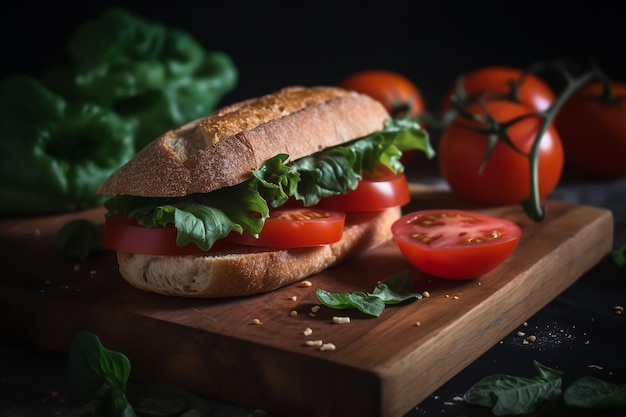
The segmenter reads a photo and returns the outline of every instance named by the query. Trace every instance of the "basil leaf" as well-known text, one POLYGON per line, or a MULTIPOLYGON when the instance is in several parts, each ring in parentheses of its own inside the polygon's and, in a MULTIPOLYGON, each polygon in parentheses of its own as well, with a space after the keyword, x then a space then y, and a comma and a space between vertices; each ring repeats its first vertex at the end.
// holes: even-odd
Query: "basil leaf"
POLYGON ((573 382, 564 392, 564 401, 566 405, 571 406, 584 408, 603 409, 626 407, 626 384, 619 385, 610 383, 591 376, 585 376, 573 382))
POLYGON ((131 369, 130 362, 126 356, 120 353, 106 349, 101 343, 98 337, 88 332, 80 332, 75 335, 70 348, 68 360, 71 384, 77 392, 97 399, 95 402, 96 410, 90 410, 91 415, 101 415, 127 417, 137 417, 126 396, 126 387, 131 369))
POLYGON ((342 293, 331 293, 321 289, 317 289, 316 292, 317 297, 322 304, 335 309, 357 309, 367 314, 378 317, 384 309, 385 305, 384 301, 380 297, 372 296, 362 292, 356 292, 350 293, 346 292, 342 293))
POLYGON ((84 219, 75 219, 64 224, 57 234, 55 243, 57 247, 69 255, 80 260, 86 259, 90 253, 102 250, 101 242, 102 240, 102 228, 88 220, 84 219))
POLYGON ((422 298, 421 294, 411 292, 411 275, 408 273, 399 273, 391 276, 380 282, 372 293, 356 292, 333 293, 320 289, 316 289, 316 294, 319 301, 326 306, 335 309, 356 309, 366 314, 378 317, 384 309, 386 304, 397 304, 414 298, 418 300, 422 298))
POLYGON ((545 366, 534 360, 534 365, 540 376, 531 378, 497 374, 484 378, 471 387, 464 395, 464 400, 470 404, 492 407, 493 414, 498 416, 526 414, 535 411, 543 402, 557 398, 561 395, 561 378, 563 372, 545 366))
POLYGON ((409 273, 398 273, 387 278, 378 285, 370 295, 375 296, 383 300, 385 304, 397 304, 413 298, 418 299, 422 298, 421 294, 412 292, 412 283, 409 273))

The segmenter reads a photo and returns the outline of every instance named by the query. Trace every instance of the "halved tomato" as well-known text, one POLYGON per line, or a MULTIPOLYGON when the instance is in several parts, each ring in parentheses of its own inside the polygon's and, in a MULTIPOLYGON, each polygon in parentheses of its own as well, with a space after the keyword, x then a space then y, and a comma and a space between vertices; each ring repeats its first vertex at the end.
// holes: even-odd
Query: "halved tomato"
POLYGON ((266 219, 262 230, 257 239, 246 230, 241 234, 232 231, 225 239, 230 242, 249 245, 275 247, 306 247, 317 246, 334 243, 341 239, 345 222, 346 213, 331 210, 312 208, 281 208, 270 210, 270 217, 266 219))
MULTIPOLYGON (((110 216, 105 219, 102 241, 103 247, 112 250, 131 253, 161 256, 179 256, 205 254, 208 253, 192 243, 182 247, 176 245, 177 230, 172 224, 162 227, 156 227, 148 228, 141 225, 135 220, 124 219, 122 216, 110 216)), ((211 251, 223 249, 227 246, 233 246, 221 240, 212 245, 211 251)))
POLYGON ((371 173, 364 173, 363 178, 359 183, 357 188, 345 194, 340 194, 322 199, 315 207, 333 210, 350 212, 359 211, 377 211, 392 207, 406 205, 410 200, 410 194, 408 188, 408 184, 404 173, 395 173, 385 168, 380 168, 371 173))
POLYGON ((475 212, 451 209, 433 209, 414 212, 405 215, 396 221, 391 228, 394 239, 400 250, 410 263, 423 272, 435 277, 456 280, 476 278, 496 268, 512 254, 521 237, 521 229, 517 224, 506 219, 475 212))

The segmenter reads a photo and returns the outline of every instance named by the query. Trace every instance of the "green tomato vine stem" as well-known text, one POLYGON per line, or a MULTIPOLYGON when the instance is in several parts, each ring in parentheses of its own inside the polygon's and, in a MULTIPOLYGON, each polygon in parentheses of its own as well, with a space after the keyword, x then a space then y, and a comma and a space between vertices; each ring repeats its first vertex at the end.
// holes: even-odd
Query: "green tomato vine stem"
MULTIPOLYGON (((527 69, 526 74, 553 71, 563 80, 564 84, 555 96, 554 102, 546 109, 542 111, 533 111, 503 122, 496 120, 483 105, 484 116, 471 113, 467 108, 475 102, 464 95, 462 88, 457 86, 458 90, 452 98, 453 109, 444 115, 440 122, 432 125, 443 129, 452 122, 457 114, 471 120, 477 121, 481 123, 479 127, 458 123, 461 127, 479 132, 487 136, 489 142, 483 162, 484 166, 497 142, 503 142, 517 152, 526 156, 529 162, 530 186, 530 195, 520 202, 528 216, 535 221, 542 221, 545 217, 545 207, 542 207, 539 189, 539 158, 541 139, 553 122, 560 108, 574 93, 587 84, 595 80, 599 80, 607 86, 609 81, 606 75, 594 64, 587 70, 580 75, 574 76, 566 61, 554 61, 537 63, 527 69), (529 153, 525 153, 514 144, 506 131, 509 127, 525 119, 539 117, 542 121, 536 135, 529 153)), ((511 92, 505 96, 488 96, 479 98, 479 102, 484 104, 485 100, 497 98, 519 103, 519 95, 520 85, 523 80, 524 75, 520 80, 510 80, 511 92)))
POLYGON ((545 207, 542 207, 539 192, 539 155, 541 139, 554 120, 559 110, 566 101, 579 89, 593 80, 607 78, 595 65, 588 71, 577 77, 573 77, 567 70, 564 64, 560 62, 555 63, 539 64, 536 67, 540 69, 544 65, 547 69, 554 68, 565 80, 565 86, 561 92, 556 96, 555 100, 545 111, 534 113, 542 118, 542 122, 534 140, 529 157, 530 170, 531 194, 528 199, 522 201, 522 206, 531 219, 535 221, 540 221, 544 219, 545 215, 545 207))

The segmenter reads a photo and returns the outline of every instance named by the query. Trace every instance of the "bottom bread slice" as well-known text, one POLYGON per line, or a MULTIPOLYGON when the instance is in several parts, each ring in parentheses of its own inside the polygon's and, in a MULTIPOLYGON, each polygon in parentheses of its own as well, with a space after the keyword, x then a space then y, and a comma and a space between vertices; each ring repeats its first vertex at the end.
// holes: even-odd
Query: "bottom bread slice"
POLYGON ((120 275, 135 288, 165 295, 201 298, 218 298, 246 296, 268 292, 318 273, 330 267, 338 264, 359 253, 379 245, 391 239, 390 225, 402 214, 398 206, 377 212, 349 213, 346 219, 346 225, 342 239, 334 244, 315 247, 282 249, 250 246, 239 246, 236 251, 214 253, 210 255, 168 256, 158 256, 117 252, 120 275))

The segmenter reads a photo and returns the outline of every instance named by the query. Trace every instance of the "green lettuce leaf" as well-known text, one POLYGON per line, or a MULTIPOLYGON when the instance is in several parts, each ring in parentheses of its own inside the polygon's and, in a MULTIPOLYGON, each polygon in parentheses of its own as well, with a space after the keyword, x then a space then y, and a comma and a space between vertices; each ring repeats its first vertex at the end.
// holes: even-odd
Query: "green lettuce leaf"
POLYGON ((362 171, 372 171, 381 164, 396 172, 403 172, 404 168, 400 160, 403 150, 422 150, 429 158, 435 155, 427 133, 414 118, 387 120, 383 130, 348 143, 326 149, 312 155, 290 162, 287 154, 279 154, 265 162, 263 166, 252 171, 253 176, 250 180, 232 187, 227 187, 205 194, 196 194, 173 198, 156 198, 129 196, 113 196, 104 204, 110 215, 118 214, 129 219, 135 219, 145 227, 164 226, 172 222, 178 230, 177 241, 178 246, 194 243, 206 251, 218 240, 225 237, 232 231, 240 233, 247 231, 256 236, 260 232, 269 213, 269 207, 280 207, 290 198, 295 198, 308 207, 317 204, 321 198, 348 192, 355 189, 362 177, 362 171))

